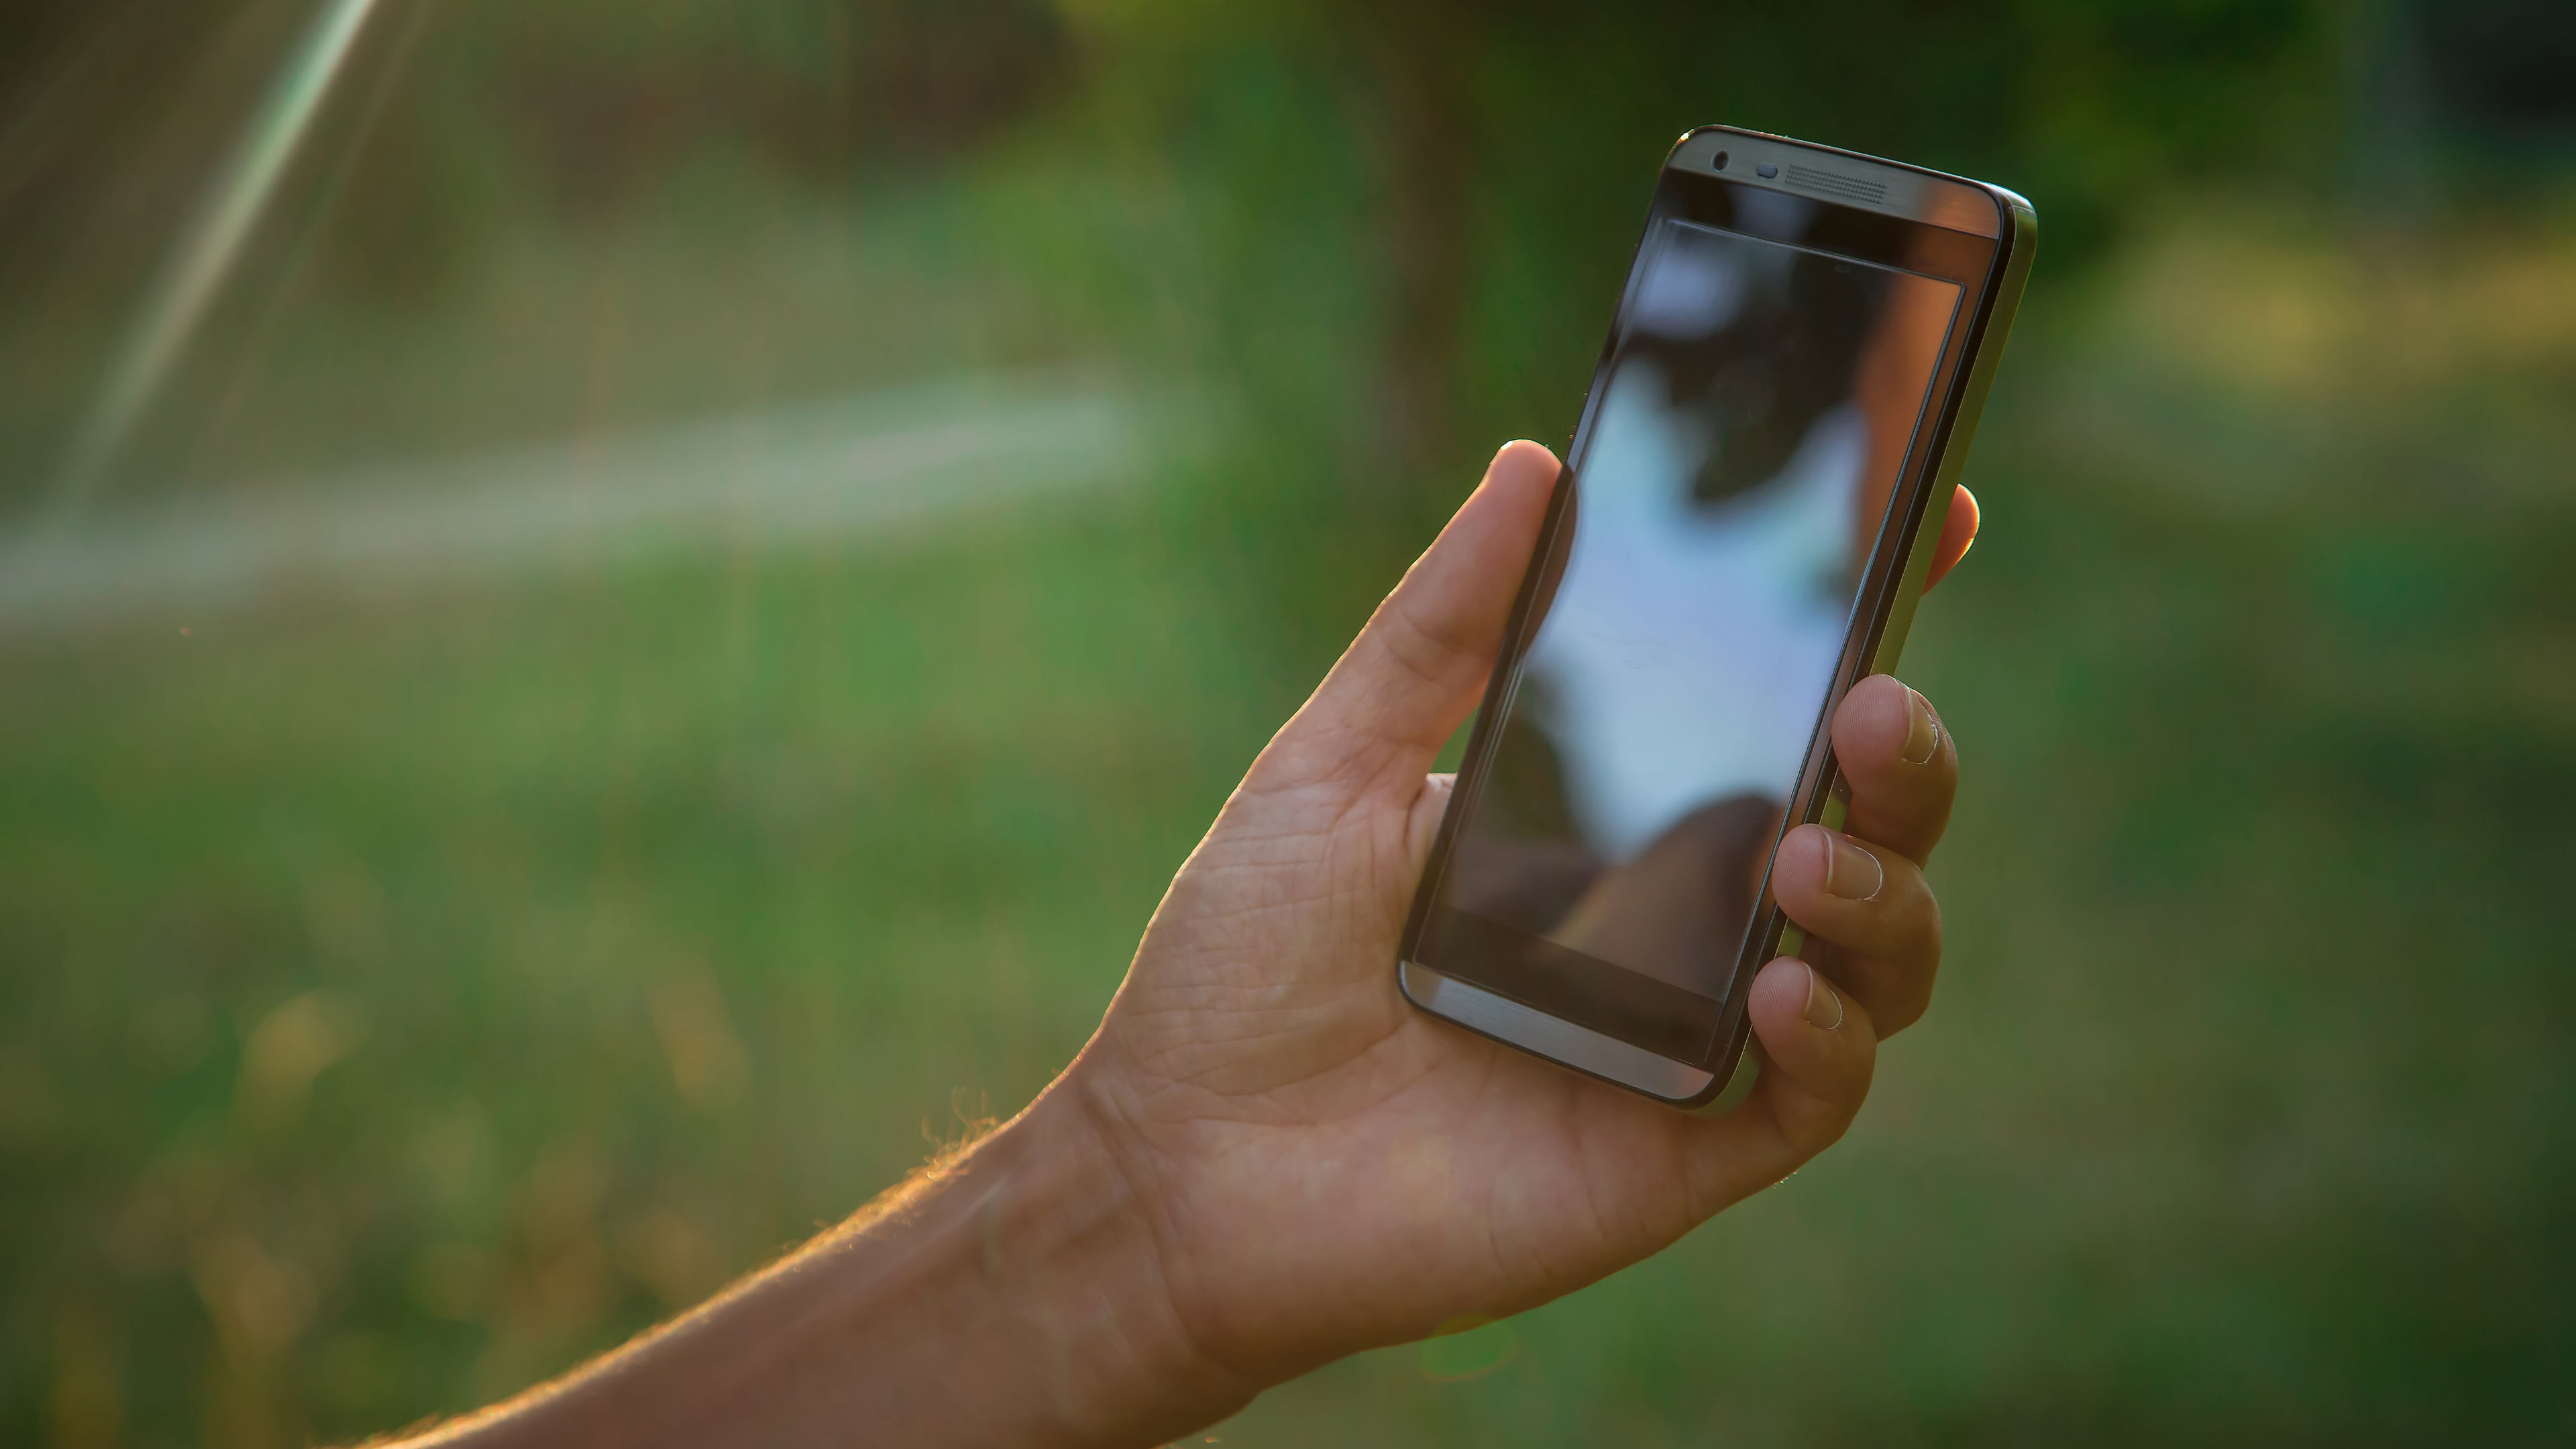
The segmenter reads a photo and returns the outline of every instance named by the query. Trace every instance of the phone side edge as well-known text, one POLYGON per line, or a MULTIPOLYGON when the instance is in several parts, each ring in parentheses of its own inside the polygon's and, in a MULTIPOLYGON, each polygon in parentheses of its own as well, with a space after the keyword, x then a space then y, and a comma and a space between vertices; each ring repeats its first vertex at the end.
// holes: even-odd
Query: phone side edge
MULTIPOLYGON (((2023 296, 2036 250, 2036 215, 2031 202, 2005 187, 1971 182, 1992 194, 2008 218, 2005 265, 1970 361, 1968 375, 1928 494, 1933 499, 1954 498, 2023 296)), ((1859 677, 1894 672, 1908 640, 1944 528, 1918 528, 1877 646, 1862 667, 1859 677)), ((1846 816, 1848 792, 1838 786, 1830 790, 1820 818, 1829 829, 1841 830, 1846 816)), ((1800 955, 1807 940, 1803 929, 1784 919, 1777 949, 1783 955, 1800 955)))
MULTIPOLYGON (((1929 492, 1933 500, 1953 500, 1999 368, 2035 256, 2037 219, 2029 202, 2005 188, 1988 186, 2011 219, 2006 266, 1973 356, 1961 400, 1929 492)), ((1863 669, 1863 676, 1892 672, 1902 655, 1944 530, 1940 528, 1919 528, 1879 642, 1863 669)), ((1838 799, 1828 808, 1838 815, 1842 804, 1838 799)), ((1944 518, 1951 503, 1943 501, 1944 518)))

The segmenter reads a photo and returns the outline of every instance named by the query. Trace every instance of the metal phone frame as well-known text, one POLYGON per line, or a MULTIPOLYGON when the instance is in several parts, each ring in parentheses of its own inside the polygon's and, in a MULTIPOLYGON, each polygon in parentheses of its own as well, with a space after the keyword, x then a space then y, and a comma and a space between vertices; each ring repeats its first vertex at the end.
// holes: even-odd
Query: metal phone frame
MULTIPOLYGON (((1781 833, 1812 820, 1839 827, 1847 798, 1824 726, 1843 695, 1859 679, 1894 668, 1911 627, 1942 528, 1926 527, 1929 499, 1947 497, 1958 481, 2023 292, 2035 250, 2036 218, 2030 202, 2006 188, 1811 143, 1721 125, 1686 132, 1667 156, 1664 167, 1990 238, 1997 246, 1951 389, 1929 421, 1932 431, 1922 483, 1904 499, 1895 539, 1881 537, 1881 558, 1893 543, 1905 557, 1892 588, 1879 588, 1872 616, 1851 630, 1781 833), (1722 174, 1713 165, 1721 150, 1728 158, 1722 174)), ((1720 1015, 1725 1044, 1711 1069, 1670 1058, 1544 1012, 1413 960, 1435 904, 1462 805, 1472 805, 1477 780, 1457 789, 1406 926, 1398 962, 1398 986, 1415 1006, 1470 1030, 1675 1107, 1708 1113, 1729 1111, 1750 1092, 1758 1072, 1745 1005, 1751 973, 1740 969, 1720 1015)), ((1758 949, 1745 952, 1755 962, 1803 948, 1803 933, 1786 921, 1772 898, 1767 864, 1756 907, 1758 949)), ((1566 506, 1563 491, 1554 503, 1512 617, 1510 645, 1525 649, 1531 629, 1528 617, 1566 506)), ((1516 658, 1499 662, 1477 733, 1502 716, 1520 676, 1516 658)), ((1468 768, 1484 764, 1471 742, 1468 768)))

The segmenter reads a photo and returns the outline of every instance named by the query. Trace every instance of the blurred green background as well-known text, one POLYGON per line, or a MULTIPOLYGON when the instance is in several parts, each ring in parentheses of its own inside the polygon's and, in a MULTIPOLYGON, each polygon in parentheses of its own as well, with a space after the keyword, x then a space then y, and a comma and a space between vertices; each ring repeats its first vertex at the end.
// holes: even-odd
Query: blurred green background
POLYGON ((357 1438, 513 1391, 698 1300, 1032 1095, 1088 1035, 1161 889, 1239 773, 1504 439, 1569 430, 1665 144, 1721 119, 1998 180, 2037 201, 2043 254, 1968 477, 1987 504, 1980 547, 1924 614, 1906 672, 1942 705, 1968 765, 1957 826, 1935 868, 1951 944, 1934 1015, 1884 1054, 1875 1099, 1844 1146, 1651 1262, 1506 1325, 1340 1363, 1212 1431, 1241 1444, 2526 1443, 2576 1438, 2576 983, 2564 910, 2576 857, 2576 13, 2514 0, 1840 0, 1807 6, 1307 0, 8 1, 0 6, 0 1441, 270 1446, 357 1438), (215 219, 263 134, 282 164, 232 247, 215 219), (358 22, 335 64, 300 61, 332 15, 358 22))

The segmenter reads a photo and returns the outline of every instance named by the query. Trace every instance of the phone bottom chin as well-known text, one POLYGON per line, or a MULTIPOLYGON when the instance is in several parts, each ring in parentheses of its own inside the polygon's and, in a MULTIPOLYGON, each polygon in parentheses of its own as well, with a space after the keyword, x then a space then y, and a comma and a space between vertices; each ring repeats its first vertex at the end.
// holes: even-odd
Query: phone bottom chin
POLYGON ((1406 996, 1425 1011, 1512 1046, 1674 1106, 1700 1108, 1713 1094, 1720 1103, 1740 1096, 1737 1086, 1749 1087, 1750 1071, 1733 1071, 1726 1093, 1712 1094, 1719 1076, 1709 1069, 1670 1058, 1547 1013, 1432 968, 1410 961, 1401 964, 1398 979, 1406 996))

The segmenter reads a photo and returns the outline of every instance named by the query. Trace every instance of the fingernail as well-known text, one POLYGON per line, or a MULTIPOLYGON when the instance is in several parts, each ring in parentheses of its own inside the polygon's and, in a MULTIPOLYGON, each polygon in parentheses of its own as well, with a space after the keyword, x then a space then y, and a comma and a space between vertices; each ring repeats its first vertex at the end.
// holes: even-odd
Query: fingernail
POLYGON ((1874 899, 1884 885, 1884 870, 1880 861, 1871 853, 1838 833, 1827 831, 1824 836, 1827 856, 1824 885, 1827 894, 1838 898, 1857 901, 1874 899))
POLYGON ((1908 687, 1909 732, 1899 757, 1906 763, 1916 765, 1928 764, 1939 749, 1941 726, 1927 699, 1908 687))
POLYGON ((1806 965, 1808 984, 1803 1016, 1810 1025, 1827 1032, 1839 1029, 1846 1017, 1846 1008, 1840 995, 1812 966, 1806 965))

